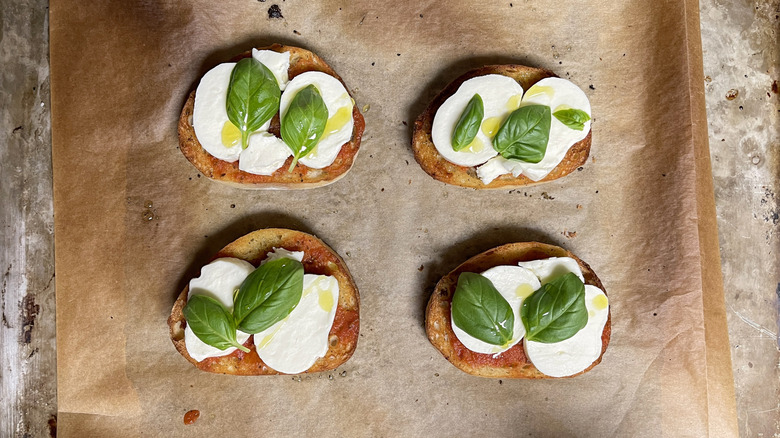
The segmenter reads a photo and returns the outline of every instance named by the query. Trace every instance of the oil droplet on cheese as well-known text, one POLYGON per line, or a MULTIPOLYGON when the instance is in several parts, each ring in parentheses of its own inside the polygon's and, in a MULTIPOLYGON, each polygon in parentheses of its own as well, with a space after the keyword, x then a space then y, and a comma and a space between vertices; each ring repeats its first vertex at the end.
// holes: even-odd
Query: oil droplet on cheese
POLYGON ((482 132, 488 137, 492 139, 497 132, 500 126, 501 118, 497 117, 492 117, 485 119, 481 126, 482 132))
MULTIPOLYGON (((511 112, 519 108, 521 103, 522 95, 518 94, 513 96, 507 101, 506 105, 506 109, 511 112)), ((544 87, 547 88, 549 87, 544 87)))
POLYGON ((541 94, 546 94, 551 99, 555 91, 552 87, 546 86, 542 86, 534 85, 527 91, 525 96, 526 98, 535 96, 541 94))
POLYGON ((325 312, 329 312, 332 310, 334 303, 333 296, 331 292, 327 290, 319 290, 319 305, 325 312))
POLYGON ((328 136, 337 132, 345 126, 351 117, 352 107, 350 106, 345 106, 338 109, 334 115, 327 120, 325 128, 322 135, 321 139, 325 138, 328 136))
POLYGON ((469 152, 476 153, 481 152, 484 148, 485 147, 483 142, 477 137, 475 137, 473 141, 468 145, 467 150, 469 152))
POLYGON ((553 113, 559 111, 565 110, 572 109, 571 107, 565 104, 561 104, 563 105, 560 105, 553 110, 553 113))
POLYGON ((269 334, 265 336, 257 346, 257 349, 261 349, 269 344, 274 338, 281 329, 285 322, 289 319, 289 315, 283 319, 281 323, 277 323, 276 328, 269 334))
POLYGON ((593 305, 596 310, 601 310, 605 309, 608 305, 608 300, 606 296, 604 295, 597 295, 593 300, 593 305))
POLYGON ((221 132, 221 138, 223 146, 230 148, 240 143, 241 137, 241 132, 232 122, 227 120, 224 125, 221 132))
POLYGON ((522 284, 518 286, 515 292, 517 297, 520 298, 525 299, 533 293, 534 291, 533 287, 529 284, 525 283, 527 284, 522 284))

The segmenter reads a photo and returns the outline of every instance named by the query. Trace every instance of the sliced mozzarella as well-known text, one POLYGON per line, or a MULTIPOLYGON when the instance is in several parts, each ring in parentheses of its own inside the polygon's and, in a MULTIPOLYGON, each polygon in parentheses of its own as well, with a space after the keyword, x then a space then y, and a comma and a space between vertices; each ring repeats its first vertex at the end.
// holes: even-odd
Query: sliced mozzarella
MULTIPOLYGON (((572 129, 561 122, 555 117, 551 116, 551 126, 547 148, 544 158, 538 163, 531 163, 517 162, 521 172, 533 181, 539 181, 549 174, 562 160, 570 148, 576 143, 584 139, 589 134, 591 122, 586 122, 582 131, 572 129)), ((523 104, 538 104, 550 106, 552 114, 561 109, 579 109, 591 116, 591 108, 588 98, 582 90, 570 81, 560 78, 546 78, 541 80, 528 89, 523 98, 523 104)))
POLYGON ((571 376, 585 370, 601 355, 602 345, 601 335, 609 315, 609 310, 607 297, 597 286, 585 285, 585 301, 589 316, 586 326, 569 339, 559 342, 549 344, 525 340, 524 345, 526 354, 535 367, 541 372, 548 376, 557 377, 571 376))
POLYGON ((514 316, 513 336, 510 342, 503 346, 492 345, 471 336, 453 323, 453 331, 460 342, 470 350, 480 353, 497 355, 507 350, 519 342, 525 334, 525 329, 520 316, 520 308, 524 299, 536 290, 541 287, 538 279, 530 270, 521 267, 501 265, 489 269, 481 274, 490 280, 498 291, 507 301, 512 309, 514 316))
POLYGON ((201 145, 209 154, 223 161, 234 162, 238 159, 242 149, 239 144, 227 148, 222 141, 222 133, 225 123, 229 121, 226 110, 226 104, 227 92, 230 80, 230 76, 236 63, 225 63, 216 66, 204 75, 197 87, 193 111, 193 127, 197 138, 201 145))
POLYGON ((313 151, 298 161, 304 165, 311 168, 321 169, 332 164, 340 151, 342 146, 351 139, 354 125, 352 114, 354 104, 349 94, 341 82, 333 76, 317 71, 309 71, 296 76, 290 81, 281 97, 280 109, 281 121, 285 117, 291 101, 299 91, 309 85, 314 85, 320 93, 328 111, 329 120, 325 131, 313 151))
POLYGON ((498 154, 492 146, 492 136, 495 132, 488 136, 483 129, 489 123, 495 126, 487 131, 496 131, 501 122, 517 107, 511 102, 519 102, 519 98, 523 93, 523 87, 513 79, 506 76, 493 74, 473 78, 463 82, 456 92, 445 101, 439 108, 434 117, 431 134, 434 145, 440 154, 447 160, 455 164, 463 166, 475 166, 484 163, 498 154), (475 94, 479 94, 482 99, 484 107, 484 116, 483 121, 472 146, 458 151, 453 150, 451 141, 456 125, 468 103, 475 94))
POLYGON ((286 249, 282 248, 278 248, 274 247, 272 251, 268 253, 266 258, 261 263, 261 265, 269 262, 283 258, 287 258, 296 260, 300 262, 302 261, 305 252, 299 251, 290 251, 286 249))
POLYGON ((550 281, 567 273, 573 273, 577 275, 581 281, 585 281, 580 267, 575 259, 568 257, 551 257, 551 258, 535 260, 523 262, 519 262, 518 265, 532 271, 540 281, 542 285, 550 281))
POLYGON ((288 157, 292 154, 290 149, 283 141, 272 134, 265 132, 263 133, 257 133, 249 137, 248 147, 241 152, 239 160, 239 169, 246 172, 259 175, 271 175, 278 169, 283 166, 288 157))
POLYGON ((254 336, 257 353, 266 365, 279 372, 293 374, 304 372, 312 366, 318 358, 323 357, 328 350, 328 340, 330 329, 334 320, 339 294, 338 281, 332 276, 305 274, 303 295, 300 301, 288 317, 254 336))
MULTIPOLYGON (((253 265, 243 260, 232 258, 218 258, 202 268, 200 276, 191 280, 189 284, 188 298, 194 295, 203 295, 213 298, 221 303, 228 312, 232 312, 234 292, 238 289, 246 277, 255 269, 253 265)), ((187 324, 185 331, 185 345, 190 356, 199 362, 208 357, 215 357, 227 355, 236 350, 235 346, 222 351, 201 341, 187 324)), ((237 330, 237 341, 242 344, 247 340, 250 335, 237 330)))
MULTIPOLYGON (((229 121, 226 109, 226 103, 231 74, 236 63, 224 63, 218 65, 205 74, 201 80, 196 90, 193 112, 193 127, 198 141, 207 152, 218 159, 229 162, 234 162, 239 159, 242 149, 240 142, 231 146, 223 145, 223 130, 229 121)), ((269 119, 254 134, 266 132, 271 124, 269 119)), ((235 126, 231 129, 236 131, 235 126)))
POLYGON ((508 173, 506 167, 507 160, 501 156, 495 156, 482 165, 476 168, 477 175, 483 183, 487 185, 499 176, 508 173))
POLYGON ((259 50, 252 48, 252 57, 266 66, 274 75, 281 90, 284 90, 289 80, 288 72, 290 64, 290 52, 281 52, 281 53, 269 50, 259 50))

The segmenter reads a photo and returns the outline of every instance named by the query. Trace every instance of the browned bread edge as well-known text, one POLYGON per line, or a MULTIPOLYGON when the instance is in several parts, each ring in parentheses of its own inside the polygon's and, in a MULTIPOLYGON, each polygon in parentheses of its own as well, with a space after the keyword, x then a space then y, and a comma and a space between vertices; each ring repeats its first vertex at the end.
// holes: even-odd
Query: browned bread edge
POLYGON ((526 91, 538 81, 547 77, 557 77, 554 73, 547 70, 519 65, 488 65, 470 71, 457 78, 443 89, 433 100, 415 122, 413 133, 412 146, 415 158, 425 172, 440 181, 455 185, 477 189, 508 189, 532 185, 557 179, 569 174, 585 163, 589 154, 592 135, 590 131, 586 138, 575 144, 570 148, 560 163, 544 178, 539 181, 534 181, 523 175, 515 177, 511 174, 502 175, 485 185, 477 176, 475 167, 460 166, 448 161, 436 150, 431 137, 433 119, 440 106, 455 93, 462 83, 469 79, 490 74, 498 74, 514 78, 526 91))
MULTIPOLYGON (((338 254, 318 238, 309 234, 294 230, 269 228, 252 232, 230 243, 216 254, 212 260, 223 257, 233 257, 245 260, 257 266, 274 247, 304 252, 303 264, 305 273, 335 276, 339 285, 339 297, 334 322, 329 333, 329 348, 326 354, 315 362, 305 373, 310 373, 335 369, 351 357, 357 345, 359 333, 359 292, 344 262, 338 254)), ((187 301, 188 288, 186 286, 174 303, 168 322, 171 340, 180 354, 200 370, 216 373, 238 375, 271 375, 282 374, 265 365, 257 354, 252 335, 244 344, 251 352, 245 353, 238 350, 228 355, 214 358, 208 358, 198 362, 187 353, 184 337, 186 322, 182 313, 187 301)))
MULTIPOLYGON (((365 126, 364 119, 356 104, 353 108, 354 125, 352 139, 343 145, 334 162, 323 169, 312 169, 299 162, 292 172, 287 172, 293 157, 289 157, 285 164, 271 175, 257 175, 239 170, 237 161, 232 163, 220 160, 206 152, 197 139, 192 122, 192 115, 196 91, 192 90, 184 105, 178 124, 179 147, 183 154, 202 174, 211 179, 237 187, 259 189, 303 189, 319 187, 332 183, 340 179, 350 170, 358 153, 365 126)), ((315 54, 302 48, 274 44, 267 47, 258 48, 258 50, 270 50, 290 53, 290 65, 288 72, 290 79, 306 71, 320 71, 330 75, 341 81, 349 92, 343 81, 327 63, 315 54)), ((279 137, 279 113, 272 119, 269 131, 279 137)), ((250 50, 230 60, 234 62, 252 56, 250 50)))
MULTIPOLYGON (((606 293, 602 283, 588 265, 569 251, 556 246, 534 242, 521 242, 503 245, 489 250, 470 258, 441 279, 437 284, 429 300, 426 311, 426 331, 429 340, 452 364, 466 373, 483 377, 533 379, 553 378, 538 371, 526 356, 522 341, 494 358, 491 354, 477 353, 467 349, 457 338, 452 330, 450 306, 460 272, 473 272, 480 273, 492 267, 502 265, 515 265, 519 262, 557 257, 570 257, 577 261, 581 268, 586 284, 597 286, 606 293)), ((587 372, 600 362, 608 346, 611 334, 611 310, 602 333, 602 354, 585 370, 570 377, 587 372)))

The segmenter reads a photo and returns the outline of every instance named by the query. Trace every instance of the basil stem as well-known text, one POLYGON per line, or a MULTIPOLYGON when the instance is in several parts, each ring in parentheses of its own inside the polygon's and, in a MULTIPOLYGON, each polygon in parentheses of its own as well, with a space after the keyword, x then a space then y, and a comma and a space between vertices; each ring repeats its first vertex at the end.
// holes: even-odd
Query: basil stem
POLYGON ((582 131, 586 122, 590 120, 590 116, 584 111, 576 109, 567 109, 554 112, 553 114, 561 123, 574 130, 582 131))
POLYGON ((467 104, 456 125, 453 133, 452 142, 453 151, 459 151, 465 148, 473 141, 477 134, 481 125, 484 114, 484 107, 482 99, 479 94, 475 94, 467 104))
POLYGON ((499 129, 493 141, 493 146, 505 159, 515 159, 530 163, 538 163, 544 158, 549 138, 551 120, 550 107, 543 105, 531 105, 521 107, 510 114, 499 129))
POLYGON ((275 76, 265 65, 253 58, 244 58, 238 62, 231 73, 226 102, 226 110, 229 121, 238 128, 242 136, 241 140, 242 148, 247 149, 249 135, 258 129, 278 112, 280 101, 281 92, 275 76))
POLYGON ((313 85, 309 85, 297 93, 291 102, 281 122, 281 138, 293 152, 293 160, 288 171, 292 172, 299 159, 305 156, 312 151, 323 134, 328 118, 328 110, 317 88, 313 85))
POLYGON ((513 338, 514 314, 509 304, 503 296, 499 293, 490 280, 480 274, 465 272, 460 274, 457 286, 452 299, 452 319, 453 323, 468 334, 480 340, 493 345, 505 345, 513 338))
POLYGON ((547 343, 556 343, 570 338, 587 325, 588 313, 585 302, 585 290, 583 282, 574 273, 568 273, 542 286, 525 300, 520 309, 521 319, 526 329, 526 340, 547 343))
POLYGON ((302 295, 304 270, 302 264, 296 260, 284 258, 264 263, 248 276, 241 285, 235 298, 233 314, 237 328, 247 333, 254 334, 262 331, 288 316, 300 301, 302 295))
POLYGON ((231 314, 223 307, 221 303, 213 298, 201 295, 192 295, 182 311, 189 327, 198 338, 206 344, 219 349, 224 350, 230 347, 235 347, 244 352, 250 352, 248 348, 237 342, 236 326, 231 314))

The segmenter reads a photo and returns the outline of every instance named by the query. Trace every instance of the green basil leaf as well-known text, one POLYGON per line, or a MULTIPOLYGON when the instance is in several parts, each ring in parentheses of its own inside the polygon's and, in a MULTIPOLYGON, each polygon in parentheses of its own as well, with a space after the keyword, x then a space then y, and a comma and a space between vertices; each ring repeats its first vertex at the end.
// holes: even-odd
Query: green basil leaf
POLYGON ((242 135, 242 148, 246 148, 248 144, 248 136, 258 129, 275 115, 279 108, 281 91, 274 75, 265 65, 253 58, 244 58, 238 62, 231 73, 226 102, 226 109, 229 120, 239 129, 242 135))
POLYGON ((554 343, 568 339, 584 328, 588 320, 588 313, 585 302, 585 290, 583 282, 574 273, 568 273, 544 285, 525 300, 521 307, 521 319, 526 329, 526 340, 547 343, 554 343))
POLYGON ((235 323, 231 314, 224 308, 220 302, 210 297, 199 295, 193 295, 188 300, 183 312, 188 325, 195 335, 203 342, 213 347, 224 350, 230 347, 235 347, 245 352, 249 352, 249 349, 238 343, 235 323))
POLYGON ((452 301, 452 319, 454 324, 473 337, 493 345, 505 345, 513 338, 514 314, 509 304, 493 285, 491 281, 480 274, 465 272, 460 274, 455 292, 452 301))
POLYGON ((480 94, 475 94, 468 103, 456 124, 452 139, 452 146, 454 151, 459 151, 465 148, 473 141, 477 134, 481 125, 484 114, 484 105, 480 94))
POLYGON ((255 334, 262 331, 288 316, 300 301, 302 295, 304 270, 302 264, 296 260, 285 258, 281 258, 263 264, 250 274, 241 285, 234 301, 234 310, 233 314, 238 328, 246 333, 255 334))
POLYGON ((317 88, 313 85, 309 85, 299 91, 292 100, 281 122, 281 139, 293 150, 293 160, 288 172, 293 170, 299 159, 312 151, 323 134, 328 118, 328 110, 317 88))
POLYGON ((505 159, 515 159, 530 163, 538 163, 544 158, 549 138, 551 120, 550 107, 542 105, 531 105, 521 107, 511 113, 501 126, 493 140, 493 146, 505 159))
POLYGON ((553 115, 562 123, 574 130, 582 131, 586 122, 590 120, 590 116, 586 112, 576 109, 567 109, 554 112, 553 115))

